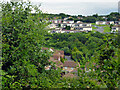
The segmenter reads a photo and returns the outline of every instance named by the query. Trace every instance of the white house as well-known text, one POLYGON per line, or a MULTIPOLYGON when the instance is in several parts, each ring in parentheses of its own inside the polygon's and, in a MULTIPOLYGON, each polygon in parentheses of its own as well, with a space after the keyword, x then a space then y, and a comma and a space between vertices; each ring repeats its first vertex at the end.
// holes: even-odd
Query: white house
POLYGON ((114 24, 114 21, 109 21, 109 24, 114 24))
POLYGON ((99 25, 104 25, 108 23, 105 21, 96 21, 96 24, 99 25))
POLYGON ((92 27, 75 27, 75 30, 86 31, 92 31, 92 27))
POLYGON ((68 25, 66 23, 62 23, 61 26, 63 28, 64 28, 68 25))
POLYGON ((64 20, 63 23, 69 24, 73 24, 75 22, 72 20, 64 20))
POLYGON ((62 21, 61 19, 56 19, 58 20, 51 20, 49 21, 55 24, 59 24, 63 22, 62 21))
POLYGON ((86 27, 83 27, 83 31, 92 31, 92 27, 88 27, 90 26, 86 27))
POLYGON ((86 26, 87 27, 91 26, 91 23, 83 23, 79 25, 85 27, 86 26))
POLYGON ((115 32, 120 31, 120 26, 118 25, 114 26, 113 25, 111 32, 111 33, 115 32))
POLYGON ((75 23, 84 23, 82 21, 78 21, 75 23))
POLYGON ((110 24, 114 24, 114 21, 96 21, 96 24, 99 25, 105 25, 110 24))
POLYGON ((57 24, 51 23, 53 24, 48 25, 48 28, 52 29, 53 28, 57 28, 58 27, 57 24))

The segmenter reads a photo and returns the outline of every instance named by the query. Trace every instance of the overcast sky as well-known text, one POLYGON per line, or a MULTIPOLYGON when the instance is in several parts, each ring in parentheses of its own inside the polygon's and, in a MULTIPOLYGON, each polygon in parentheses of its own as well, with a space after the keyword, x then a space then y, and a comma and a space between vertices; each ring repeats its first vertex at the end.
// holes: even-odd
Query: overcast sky
MULTIPOLYGON (((92 15, 98 13, 100 15, 104 15, 108 14, 112 12, 117 12, 118 10, 118 1, 120 1, 120 0, 28 0, 30 1, 34 4, 41 4, 41 10, 44 12, 57 14, 60 13, 64 13, 72 15, 92 15)), ((10 1, 8 0, 3 0, 6 1, 10 1)), ((24 1, 26 0, 22 0, 24 1)))

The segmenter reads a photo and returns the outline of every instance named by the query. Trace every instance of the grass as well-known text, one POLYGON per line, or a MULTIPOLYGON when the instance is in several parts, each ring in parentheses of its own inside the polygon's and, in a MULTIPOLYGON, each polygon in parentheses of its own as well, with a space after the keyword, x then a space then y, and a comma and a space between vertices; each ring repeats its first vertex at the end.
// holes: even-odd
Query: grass
POLYGON ((91 23, 93 25, 97 25, 95 23, 91 23))
MULTIPOLYGON (((103 27, 104 31, 103 30, 104 33, 108 32, 112 32, 110 30, 110 26, 108 25, 97 25, 94 23, 91 24, 94 25, 101 27, 99 26, 103 27)), ((95 29, 98 29, 96 27, 92 27, 92 31, 95 32, 95 29)))
POLYGON ((107 25, 95 25, 98 26, 109 26, 107 25))
POLYGON ((93 30, 98 29, 96 27, 92 27, 93 30))
POLYGON ((96 30, 92 30, 92 32, 98 32, 96 30))
POLYGON ((104 33, 109 32, 110 32, 110 26, 109 25, 105 25, 107 26, 103 27, 104 31, 104 33))

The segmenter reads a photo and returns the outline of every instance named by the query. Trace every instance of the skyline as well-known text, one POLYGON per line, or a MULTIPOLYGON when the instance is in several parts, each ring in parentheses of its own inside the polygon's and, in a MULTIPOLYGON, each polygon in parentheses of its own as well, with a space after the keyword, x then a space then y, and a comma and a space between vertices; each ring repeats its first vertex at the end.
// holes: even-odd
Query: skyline
MULTIPOLYGON (((85 1, 79 0, 65 0, 67 1, 59 0, 54 1, 56 0, 30 0, 29 1, 33 2, 31 3, 36 5, 41 4, 41 7, 40 8, 44 13, 55 14, 63 13, 71 15, 82 15, 86 16, 95 14, 97 13, 99 15, 107 15, 111 13, 112 12, 118 12, 118 1, 120 1, 120 0, 83 0, 85 1)), ((9 0, 3 0, 6 1, 11 1, 9 0)), ((23 1, 27 1, 28 0, 23 0, 23 1)))
POLYGON ((98 2, 100 3, 96 2, 78 2, 80 3, 74 2, 75 3, 70 2, 68 3, 42 3, 41 6, 41 10, 44 12, 56 14, 63 13, 71 15, 84 15, 84 16, 96 14, 96 13, 100 15, 107 15, 111 13, 112 12, 118 12, 118 3, 114 2, 98 2))

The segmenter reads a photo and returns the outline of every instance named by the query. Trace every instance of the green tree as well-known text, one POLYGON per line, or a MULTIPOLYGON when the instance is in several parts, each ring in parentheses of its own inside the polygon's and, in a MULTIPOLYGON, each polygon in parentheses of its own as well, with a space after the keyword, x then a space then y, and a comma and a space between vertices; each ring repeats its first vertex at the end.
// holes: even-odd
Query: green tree
POLYGON ((65 28, 66 30, 70 30, 72 28, 70 26, 66 26, 65 28))
MULTIPOLYGON (((2 19, 2 47, 3 45, 2 52, 3 62, 2 69, 6 72, 7 72, 10 79, 11 79, 9 83, 7 83, 5 79, 5 81, 3 81, 3 88, 7 87, 10 88, 16 88, 16 85, 20 87, 38 87, 39 84, 34 85, 37 83, 37 82, 39 74, 43 72, 44 70, 44 66, 50 63, 48 61, 49 57, 49 53, 42 51, 41 52, 41 48, 44 43, 44 36, 46 32, 46 30, 45 28, 47 25, 46 21, 43 20, 45 17, 43 13, 39 10, 39 7, 31 5, 31 3, 29 2, 8 2, 6 3, 2 3, 2 10, 3 14, 2 19), (37 15, 32 15, 31 12, 33 8, 36 14, 37 15)), ((5 75, 2 77, 6 77, 6 73, 5 75)))

